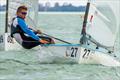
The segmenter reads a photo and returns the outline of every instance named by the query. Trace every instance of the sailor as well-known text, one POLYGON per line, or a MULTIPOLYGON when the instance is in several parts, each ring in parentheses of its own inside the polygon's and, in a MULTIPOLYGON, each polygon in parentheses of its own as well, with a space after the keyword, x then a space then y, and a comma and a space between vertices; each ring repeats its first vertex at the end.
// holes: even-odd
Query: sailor
POLYGON ((18 7, 16 14, 16 16, 17 17, 13 18, 11 26, 11 37, 14 37, 17 42, 22 45, 23 48, 30 49, 37 46, 41 44, 53 44, 54 42, 51 38, 44 36, 39 36, 36 34, 41 34, 41 31, 39 30, 35 30, 31 28, 29 28, 25 21, 25 20, 27 13, 27 7, 25 6, 22 6, 18 7))

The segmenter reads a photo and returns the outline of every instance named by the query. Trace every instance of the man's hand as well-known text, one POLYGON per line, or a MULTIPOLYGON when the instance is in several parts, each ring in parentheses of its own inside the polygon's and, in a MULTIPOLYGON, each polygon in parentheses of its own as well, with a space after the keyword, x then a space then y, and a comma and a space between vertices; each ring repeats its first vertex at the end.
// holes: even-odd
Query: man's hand
POLYGON ((45 40, 39 40, 39 42, 44 44, 48 44, 49 42, 45 40))
POLYGON ((43 33, 39 30, 37 30, 35 31, 39 34, 43 33))

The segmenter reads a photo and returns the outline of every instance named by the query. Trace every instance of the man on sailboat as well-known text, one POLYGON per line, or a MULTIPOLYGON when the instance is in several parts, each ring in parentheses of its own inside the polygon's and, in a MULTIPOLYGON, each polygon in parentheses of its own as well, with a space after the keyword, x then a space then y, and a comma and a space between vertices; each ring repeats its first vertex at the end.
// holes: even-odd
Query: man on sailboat
POLYGON ((11 26, 11 37, 14 37, 18 43, 22 45, 22 47, 27 48, 25 49, 30 49, 41 44, 53 44, 54 42, 51 38, 43 36, 39 36, 36 34, 41 34, 41 31, 39 30, 34 30, 31 28, 29 28, 25 21, 25 20, 27 13, 27 7, 25 6, 20 6, 17 10, 16 15, 18 15, 14 18, 13 18, 11 26))

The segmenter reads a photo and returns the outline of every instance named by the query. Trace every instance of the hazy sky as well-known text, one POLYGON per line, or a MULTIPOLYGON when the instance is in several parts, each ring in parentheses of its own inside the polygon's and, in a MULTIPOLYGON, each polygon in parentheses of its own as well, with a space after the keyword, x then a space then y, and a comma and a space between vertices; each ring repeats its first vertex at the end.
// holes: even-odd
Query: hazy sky
MULTIPOLYGON (((66 2, 69 3, 71 3, 75 6, 83 5, 87 3, 85 2, 88 0, 39 0, 39 3, 41 3, 45 4, 46 2, 50 2, 51 6, 55 5, 54 4, 54 3, 59 2, 60 6, 61 5, 66 2)), ((6 3, 6 0, 0 0, 0 4, 2 5, 6 3)))
POLYGON ((46 2, 50 2, 51 6, 52 6, 57 2, 59 2, 60 5, 64 5, 62 4, 66 2, 68 3, 72 3, 74 6, 85 5, 87 0, 39 0, 39 3, 41 3, 45 4, 46 2))
POLYGON ((0 0, 0 5, 2 5, 6 3, 6 0, 0 0))

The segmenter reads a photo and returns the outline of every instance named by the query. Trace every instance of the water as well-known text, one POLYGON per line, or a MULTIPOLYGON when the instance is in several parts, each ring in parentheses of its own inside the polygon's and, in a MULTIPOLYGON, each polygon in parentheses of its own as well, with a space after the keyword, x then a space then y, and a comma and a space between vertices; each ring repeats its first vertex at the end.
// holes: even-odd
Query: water
MULTIPOLYGON (((73 63, 67 64, 40 64, 39 61, 37 54, 37 52, 35 49, 29 50, 24 50, 26 49, 19 51, 0 51, 0 80, 120 80, 120 68, 118 67, 107 67, 99 65, 90 65, 72 64, 73 63)), ((82 18, 81 20, 78 14, 76 15, 43 15, 39 15, 39 23, 40 27, 37 28, 39 28, 43 31, 50 34, 50 35, 57 36, 57 37, 65 40, 76 41, 75 43, 77 43, 79 34, 79 27, 80 27, 82 23, 82 18), (69 34, 74 33, 72 36, 74 35, 75 36, 75 40, 72 39, 71 35, 69 34), (63 37, 66 36, 70 37, 70 39, 68 38, 63 37), (68 29, 65 33, 64 29, 65 30, 68 29), (75 23, 70 23, 70 22, 74 22, 75 23), (67 25, 65 28, 64 25, 67 25), (58 19, 59 17, 59 21, 58 19), (49 28, 49 32, 48 30, 49 28), (61 33, 60 31, 61 29, 61 33), (73 29, 74 28, 76 29, 73 29), (77 32, 74 32, 75 31, 77 32), (62 34, 59 34, 60 33, 62 34)), ((3 29, 4 23, 4 13, 0 14, 0 33, 3 33, 4 31, 4 27, 3 29)))

